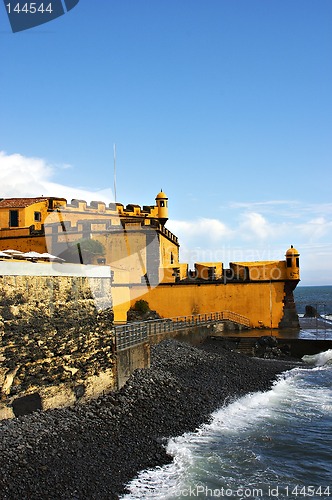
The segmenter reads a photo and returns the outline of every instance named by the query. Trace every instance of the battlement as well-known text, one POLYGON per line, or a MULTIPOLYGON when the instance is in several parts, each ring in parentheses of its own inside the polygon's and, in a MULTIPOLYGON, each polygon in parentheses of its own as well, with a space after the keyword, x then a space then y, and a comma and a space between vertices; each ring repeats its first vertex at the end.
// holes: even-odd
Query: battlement
POLYGON ((108 204, 102 201, 94 200, 89 203, 85 200, 79 199, 72 199, 69 204, 65 198, 49 197, 19 198, 0 199, 0 229, 6 229, 11 230, 19 228, 26 228, 34 225, 38 231, 46 223, 52 223, 52 212, 61 213, 64 220, 74 222, 80 218, 87 218, 101 216, 110 219, 112 225, 117 217, 121 219, 130 218, 140 218, 144 221, 144 225, 150 224, 152 220, 156 220, 163 226, 168 217, 167 200, 165 193, 160 192, 156 198, 156 205, 144 205, 142 209, 138 204, 130 203, 125 206, 120 203, 112 202, 108 204))

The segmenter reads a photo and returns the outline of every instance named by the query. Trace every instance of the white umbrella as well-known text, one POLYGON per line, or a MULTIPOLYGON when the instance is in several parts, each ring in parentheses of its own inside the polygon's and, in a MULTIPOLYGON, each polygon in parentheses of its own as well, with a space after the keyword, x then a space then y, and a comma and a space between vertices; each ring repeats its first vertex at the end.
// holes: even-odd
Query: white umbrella
POLYGON ((11 256, 6 253, 2 251, 0 251, 0 257, 5 258, 11 258, 9 257, 11 256))
POLYGON ((40 258, 41 256, 41 254, 37 252, 33 251, 29 251, 31 252, 24 253, 20 255, 21 257, 28 258, 40 258))
POLYGON ((3 250, 3 254, 4 253, 8 255, 21 255, 24 253, 18 250, 9 249, 7 250, 3 250))
POLYGON ((63 261, 65 260, 61 258, 54 255, 50 254, 46 252, 47 253, 44 253, 40 254, 40 258, 43 258, 51 260, 56 260, 63 261))

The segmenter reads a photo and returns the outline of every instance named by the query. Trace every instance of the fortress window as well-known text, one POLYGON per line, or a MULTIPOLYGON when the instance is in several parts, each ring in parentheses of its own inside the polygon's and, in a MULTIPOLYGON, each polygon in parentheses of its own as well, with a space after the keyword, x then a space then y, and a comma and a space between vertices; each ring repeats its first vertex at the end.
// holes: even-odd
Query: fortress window
POLYGON ((290 267, 292 267, 292 258, 291 257, 287 257, 287 265, 288 269, 290 267))
POLYGON ((299 267, 299 257, 297 257, 296 260, 296 267, 299 267))
POLYGON ((160 201, 160 207, 164 207, 165 205, 164 201, 160 201))
POLYGON ((19 215, 18 210, 10 210, 9 213, 9 227, 19 227, 19 215))
POLYGON ((37 222, 41 222, 41 212, 35 211, 34 214, 34 221, 37 222))

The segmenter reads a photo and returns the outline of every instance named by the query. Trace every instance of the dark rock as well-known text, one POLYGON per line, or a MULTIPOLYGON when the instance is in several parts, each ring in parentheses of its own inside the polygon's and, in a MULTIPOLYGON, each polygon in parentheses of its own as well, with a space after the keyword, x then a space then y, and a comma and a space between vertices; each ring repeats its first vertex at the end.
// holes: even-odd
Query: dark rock
POLYGON ((320 316, 317 311, 317 310, 314 306, 310 305, 306 305, 305 308, 305 312, 304 317, 311 318, 320 317, 320 316))
POLYGON ((272 348, 277 346, 278 345, 278 341, 276 337, 272 336, 261 336, 257 341, 259 345, 272 348))
POLYGON ((127 321, 130 322, 136 322, 152 320, 161 319, 161 317, 156 311, 152 310, 147 310, 149 311, 143 312, 137 311, 133 309, 129 309, 127 315, 127 321))

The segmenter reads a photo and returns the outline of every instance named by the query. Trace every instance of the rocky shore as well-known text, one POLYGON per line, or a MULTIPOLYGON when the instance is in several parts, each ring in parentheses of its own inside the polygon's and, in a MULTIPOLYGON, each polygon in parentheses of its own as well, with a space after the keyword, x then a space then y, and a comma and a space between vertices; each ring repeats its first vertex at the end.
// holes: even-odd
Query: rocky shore
POLYGON ((0 500, 10 500, 115 499, 125 492, 125 484, 141 470, 170 462, 171 458, 166 454, 164 446, 168 437, 180 435, 188 431, 193 431, 201 424, 208 421, 211 413, 219 407, 248 392, 268 390, 279 373, 295 366, 293 362, 255 359, 224 349, 218 341, 209 341, 197 348, 170 339, 152 348, 152 365, 150 369, 136 371, 126 384, 119 392, 106 395, 88 404, 36 413, 0 423, 0 500))

